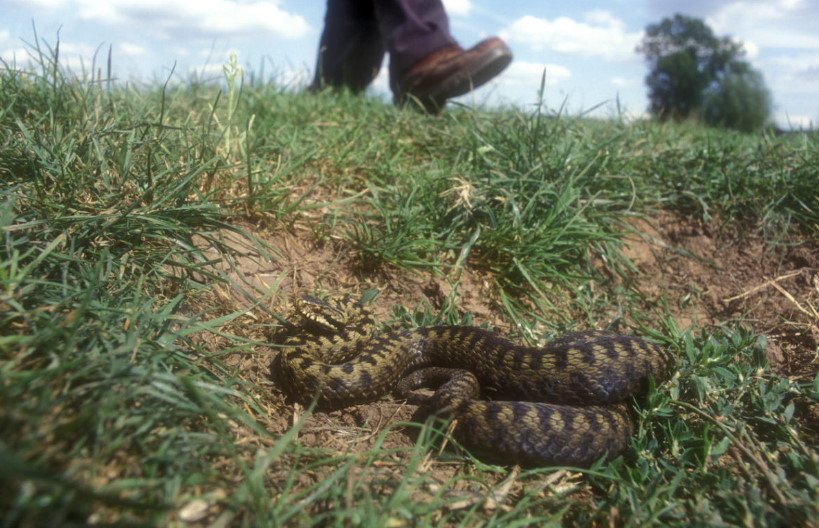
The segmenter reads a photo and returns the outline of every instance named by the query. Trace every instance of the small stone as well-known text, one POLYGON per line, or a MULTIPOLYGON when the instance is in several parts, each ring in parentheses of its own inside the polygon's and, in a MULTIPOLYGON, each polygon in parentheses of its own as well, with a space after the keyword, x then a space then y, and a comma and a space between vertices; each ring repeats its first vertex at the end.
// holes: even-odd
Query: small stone
POLYGON ((178 514, 180 519, 185 522, 196 522, 204 518, 207 513, 209 506, 205 500, 199 499, 195 499, 180 509, 178 514))

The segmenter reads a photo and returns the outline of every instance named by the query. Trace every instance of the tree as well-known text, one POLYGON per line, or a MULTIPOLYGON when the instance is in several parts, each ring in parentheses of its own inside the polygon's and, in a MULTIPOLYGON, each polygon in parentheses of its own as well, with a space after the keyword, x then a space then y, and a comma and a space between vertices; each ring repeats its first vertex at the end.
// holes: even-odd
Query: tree
POLYGON ((762 76, 759 72, 749 68, 732 68, 724 76, 718 85, 712 90, 706 93, 703 104, 703 119, 708 125, 731 128, 745 132, 757 130, 768 124, 772 106, 770 93, 766 87, 762 76))
POLYGON ((650 73, 646 81, 650 88, 650 110, 652 114, 663 119, 671 118, 680 119, 686 118, 693 113, 701 106, 704 88, 708 85, 706 79, 700 72, 695 58, 685 50, 658 57, 654 68, 650 73))
POLYGON ((680 120, 692 117, 700 117, 710 124, 733 127, 733 123, 742 122, 745 126, 746 120, 741 115, 744 110, 752 110, 758 114, 752 121, 756 123, 765 123, 770 115, 770 98, 761 75, 753 70, 744 59, 743 46, 727 37, 719 38, 702 19, 676 14, 646 28, 646 33, 637 51, 644 54, 650 69, 646 82, 649 90, 650 112, 658 118, 680 120), (724 103, 737 107, 729 111, 717 108, 724 103), (703 113, 707 101, 708 115, 703 113), (753 109, 743 106, 756 105, 753 109))

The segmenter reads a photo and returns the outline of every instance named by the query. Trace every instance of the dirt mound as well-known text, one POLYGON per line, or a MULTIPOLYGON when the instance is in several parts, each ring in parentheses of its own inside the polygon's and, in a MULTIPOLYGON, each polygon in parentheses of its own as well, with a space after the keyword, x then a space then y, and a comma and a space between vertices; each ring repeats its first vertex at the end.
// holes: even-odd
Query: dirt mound
MULTIPOLYGON (((758 236, 723 230, 714 221, 710 224, 664 212, 652 219, 633 222, 634 231, 624 239, 624 252, 640 272, 633 282, 650 310, 661 312, 665 304, 681 329, 741 321, 769 338, 767 351, 774 373, 805 380, 815 376, 819 325, 816 309, 819 296, 819 246, 809 243, 771 247, 758 236)), ((388 320, 395 305, 440 307, 447 299, 474 316, 476 323, 486 322, 504 332, 510 330, 501 318, 489 275, 465 267, 457 277, 441 278, 405 270, 381 269, 375 272, 362 270, 351 256, 334 244, 316 244, 310 229, 271 233, 243 226, 258 237, 275 258, 263 259, 260 247, 235 234, 224 234, 224 243, 234 255, 234 265, 229 271, 234 284, 220 290, 222 300, 231 311, 243 305, 261 329, 276 324, 276 320, 265 321, 253 308, 261 297, 273 313, 286 314, 291 297, 316 290, 360 292, 374 287, 380 292, 371 306, 379 319, 388 320)), ((342 453, 372 449, 382 432, 386 432, 381 447, 405 447, 412 444, 407 433, 391 425, 411 419, 414 408, 400 402, 385 401, 312 415, 299 433, 299 444, 342 453)), ((264 403, 267 416, 258 417, 271 432, 283 434, 299 419, 301 408, 287 403, 271 379, 269 367, 276 351, 272 348, 255 356, 240 355, 228 362, 264 392, 255 396, 264 403)), ((444 478, 452 471, 451 464, 431 461, 444 478)), ((254 325, 243 322, 242 333, 253 333, 254 325)), ((255 338, 266 340, 266 330, 258 330, 255 338)))
POLYGON ((767 353, 773 372, 796 378, 814 377, 817 369, 816 358, 819 339, 819 246, 809 243, 791 244, 775 247, 765 243, 759 236, 721 228, 717 222, 706 223, 666 213, 652 219, 634 222, 635 232, 626 238, 624 252, 634 263, 642 275, 634 284, 647 300, 658 302, 665 301, 681 329, 694 324, 700 327, 738 321, 751 326, 755 331, 768 337, 767 353))
MULTIPOLYGON (((767 353, 773 372, 804 381, 816 375, 819 334, 819 247, 813 241, 773 247, 757 236, 720 228, 718 222, 706 223, 664 212, 651 219, 634 221, 622 247, 638 271, 629 284, 642 298, 646 315, 671 313, 680 329, 742 322, 768 337, 767 353)), ((254 243, 234 233, 224 233, 221 252, 233 255, 232 266, 225 268, 232 284, 216 286, 206 302, 223 303, 226 313, 245 307, 246 315, 234 321, 233 333, 266 342, 278 323, 277 316, 287 314, 293 296, 320 290, 358 292, 376 288, 380 292, 371 305, 379 320, 390 320, 395 304, 410 309, 427 306, 436 311, 448 301, 474 316, 475 323, 488 323, 503 333, 514 333, 503 318, 491 275, 466 267, 455 276, 430 278, 430 274, 386 268, 365 271, 340 243, 316 243, 315 233, 308 227, 270 231, 245 224, 244 229, 259 239, 254 243)), ((304 420, 304 408, 287 401, 271 375, 271 363, 277 352, 273 344, 252 354, 232 354, 224 362, 248 382, 246 389, 256 403, 253 420, 273 435, 261 435, 245 426, 233 424, 237 444, 266 448, 301 422, 296 441, 301 448, 298 457, 305 466, 294 486, 306 488, 331 476, 332 466, 304 462, 312 457, 349 456, 363 460, 377 451, 376 463, 351 470, 348 485, 372 489, 400 482, 411 455, 415 427, 402 424, 412 421, 415 406, 389 399, 330 412, 313 413, 304 420)), ((441 488, 453 499, 448 508, 501 507, 533 485, 516 480, 515 474, 486 473, 484 485, 503 493, 476 492, 470 479, 454 478, 469 468, 457 460, 429 451, 417 469, 428 483, 414 492, 419 503, 431 501, 441 488)), ((544 477, 543 487, 571 492, 577 501, 591 500, 591 489, 577 474, 562 472, 544 477)), ((270 467, 270 482, 283 482, 292 477, 288 463, 270 467)), ((200 336, 206 349, 219 350, 233 345, 214 334, 200 336)), ((819 409, 815 404, 806 412, 807 422, 816 423, 819 409)))
MULTIPOLYGON (((765 242, 756 233, 743 233, 714 221, 704 223, 698 220, 666 212, 652 218, 632 221, 633 231, 625 237, 623 251, 640 272, 632 284, 644 298, 649 310, 662 311, 661 306, 667 306, 679 328, 704 327, 738 321, 768 337, 768 355, 773 371, 782 375, 803 379, 815 376, 819 330, 819 245, 809 241, 786 241, 777 247, 765 242)), ((235 233, 225 233, 224 242, 235 256, 235 266, 229 271, 234 284, 223 292, 236 304, 250 308, 265 294, 265 303, 274 313, 285 314, 292 296, 321 290, 359 292, 375 288, 379 293, 371 306, 378 319, 388 320, 395 304, 410 308, 427 305, 436 310, 449 300, 480 323, 488 323, 501 331, 510 330, 500 316, 491 278, 484 272, 467 267, 452 277, 433 277, 429 274, 381 267, 375 271, 364 271, 346 250, 331 243, 318 244, 309 228, 271 233, 245 226, 246 230, 255 234, 275 257, 272 261, 262 257, 263 251, 235 233)))

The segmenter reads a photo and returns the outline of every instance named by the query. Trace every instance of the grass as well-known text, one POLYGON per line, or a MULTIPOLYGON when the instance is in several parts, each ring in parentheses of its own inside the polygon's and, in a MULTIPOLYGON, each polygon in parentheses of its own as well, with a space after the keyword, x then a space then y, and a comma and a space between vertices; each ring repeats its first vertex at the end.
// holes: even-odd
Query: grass
MULTIPOLYGON (((815 133, 790 137, 748 136, 681 125, 584 120, 547 112, 453 110, 436 119, 347 94, 313 95, 286 92, 269 83, 243 87, 240 73, 229 64, 223 89, 195 82, 138 89, 65 73, 57 65, 58 50, 36 47, 36 67, 26 72, 7 66, 0 75, 0 518, 4 525, 175 524, 201 517, 217 525, 337 524, 642 525, 809 525, 818 519, 816 432, 805 419, 819 398, 819 380, 790 380, 768 372, 762 337, 738 325, 681 332, 662 308, 642 319, 628 281, 640 280, 619 248, 630 219, 665 208, 765 234, 772 244, 788 239, 815 239, 819 230, 819 147, 815 133), (454 280, 467 265, 490 276, 502 317, 517 325, 524 341, 597 322, 620 296, 618 326, 651 321, 653 337, 677 351, 680 366, 672 381, 652 389, 640 414, 637 433, 624 456, 588 469, 549 468, 519 472, 484 464, 457 450, 436 454, 441 427, 406 425, 419 433, 413 445, 394 446, 389 440, 399 423, 380 431, 369 448, 344 452, 307 445, 298 438, 309 412, 281 434, 273 433, 269 390, 236 367, 237 358, 266 362, 267 342, 241 328, 246 312, 214 303, 217 288, 227 287, 231 252, 221 235, 230 231, 258 244, 244 226, 255 223, 279 230, 305 225, 316 241, 350 250, 364 274, 390 267, 454 280), (222 249, 218 257, 199 249, 208 244, 222 249), (625 279, 619 295, 609 276, 625 279)), ((447 302, 441 310, 397 306, 393 323, 406 325, 471 319, 447 302)))

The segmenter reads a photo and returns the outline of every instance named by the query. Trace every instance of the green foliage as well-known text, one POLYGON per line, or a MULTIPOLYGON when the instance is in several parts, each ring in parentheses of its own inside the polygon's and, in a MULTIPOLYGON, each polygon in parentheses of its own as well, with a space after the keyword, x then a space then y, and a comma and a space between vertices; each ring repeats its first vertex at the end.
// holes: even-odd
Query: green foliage
POLYGON ((668 386, 651 394, 641 418, 664 416, 675 418, 658 427, 642 420, 634 442, 634 460, 610 465, 601 476, 593 476, 593 482, 619 501, 627 502, 631 507, 624 520, 627 525, 748 525, 752 526, 811 525, 817 518, 817 461, 814 443, 807 432, 799 433, 793 416, 794 408, 815 400, 810 383, 795 383, 766 373, 765 341, 740 328, 730 328, 704 335, 683 334, 680 338, 682 348, 679 374, 668 386))
POLYGON ((727 37, 718 38, 703 20, 697 18, 676 14, 646 28, 646 33, 637 51, 645 55, 650 71, 646 78, 649 94, 651 113, 662 120, 670 119, 681 120, 702 115, 706 124, 746 131, 756 130, 767 124, 771 111, 770 97, 761 74, 751 69, 748 63, 742 59, 744 52, 741 45, 727 37))
POLYGON ((739 58, 744 54, 741 44, 734 42, 727 37, 720 38, 716 37, 711 29, 703 20, 679 14, 675 14, 672 18, 664 18, 660 23, 647 25, 645 37, 638 49, 650 63, 654 62, 665 56, 684 51, 696 62, 698 71, 710 78, 717 77, 739 58))
POLYGON ((650 88, 650 112, 661 119, 683 119, 695 113, 702 106, 703 93, 709 82, 706 76, 700 72, 696 59, 688 51, 679 51, 658 57, 654 68, 647 77, 646 82, 650 88))
POLYGON ((725 74, 717 85, 705 95, 702 112, 704 121, 709 125, 738 130, 744 132, 751 132, 758 130, 767 125, 771 114, 772 102, 770 93, 765 85, 762 75, 757 71, 745 68, 732 68, 725 74))
POLYGON ((218 244, 212 236, 216 230, 233 230, 217 207, 199 192, 199 185, 215 167, 216 135, 198 135, 173 113, 173 102, 163 89, 144 94, 128 90, 108 92, 97 84, 62 73, 52 56, 42 53, 39 72, 3 71, 0 97, 0 366, 0 514, 4 526, 85 524, 93 513, 115 508, 118 520, 158 518, 181 489, 214 477, 209 459, 230 452, 230 445, 216 441, 221 431, 208 420, 209 407, 198 396, 204 392, 245 399, 193 361, 190 334, 208 326, 182 307, 206 282, 220 281, 192 240, 194 233, 218 244), (91 477, 103 474, 107 465, 113 467, 111 479, 91 477))

